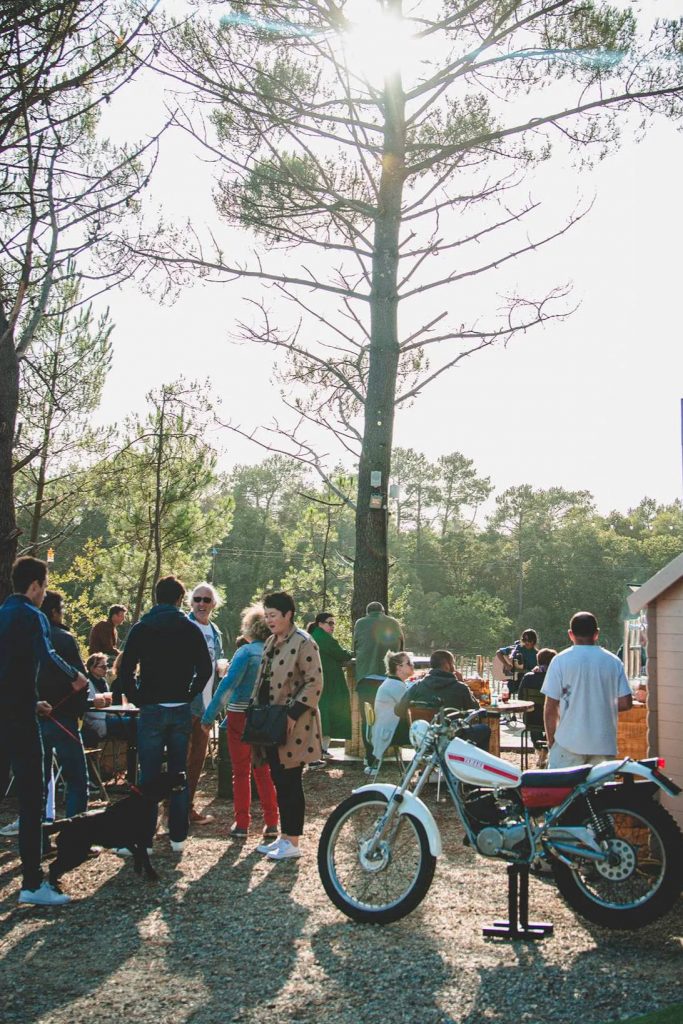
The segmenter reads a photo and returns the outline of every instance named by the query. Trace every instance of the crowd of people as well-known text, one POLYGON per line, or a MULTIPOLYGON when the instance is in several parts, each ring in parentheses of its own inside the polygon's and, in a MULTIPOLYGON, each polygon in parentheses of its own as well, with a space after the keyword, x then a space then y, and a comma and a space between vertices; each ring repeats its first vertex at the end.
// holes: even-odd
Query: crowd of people
MULTIPOLYGON (((273 862, 298 858, 305 820, 304 769, 325 766, 331 739, 351 739, 351 701, 343 666, 355 657, 356 688, 365 725, 365 706, 374 707, 374 728, 363 728, 367 773, 375 775, 389 745, 407 741, 406 724, 411 703, 471 710, 480 707, 447 649, 432 652, 428 674, 418 680, 398 620, 388 615, 380 602, 372 602, 353 627, 353 653, 335 639, 335 615, 323 611, 303 629, 295 625, 296 604, 290 593, 274 592, 244 610, 232 660, 225 658, 221 633, 211 619, 221 600, 213 585, 203 581, 189 593, 190 614, 183 612, 187 589, 176 576, 163 577, 156 585, 154 606, 132 626, 120 651, 118 631, 128 613, 124 605, 112 605, 106 619, 94 624, 89 639, 89 656, 84 666, 76 639, 64 626, 64 596, 47 588, 47 564, 30 556, 17 559, 12 571, 13 593, 0 608, 0 795, 5 794, 11 766, 19 804, 18 834, 23 876, 18 902, 48 906, 65 904, 70 898, 42 877, 41 859, 50 846, 42 831, 54 755, 66 784, 66 817, 84 812, 88 802, 87 747, 113 737, 136 742, 140 784, 157 779, 165 762, 168 773, 186 772, 187 784, 171 793, 166 811, 171 851, 182 854, 190 828, 211 824, 213 816, 196 806, 197 789, 214 723, 221 714, 232 767, 234 819, 228 834, 232 840, 246 841, 251 825, 252 774, 264 816, 258 851, 273 862), (251 705, 286 708, 286 736, 279 745, 252 745, 243 738, 251 705)), ((510 679, 510 690, 533 703, 532 727, 547 738, 552 768, 608 758, 616 753, 616 713, 630 706, 631 694, 621 661, 598 646, 598 624, 590 612, 574 615, 568 633, 573 646, 558 655, 550 648, 537 649, 537 633, 525 629, 519 641, 498 651, 510 679)), ((491 733, 486 724, 470 726, 469 740, 487 750, 491 733)), ((148 853, 152 852, 158 825, 158 809, 151 806, 145 836, 148 853)))

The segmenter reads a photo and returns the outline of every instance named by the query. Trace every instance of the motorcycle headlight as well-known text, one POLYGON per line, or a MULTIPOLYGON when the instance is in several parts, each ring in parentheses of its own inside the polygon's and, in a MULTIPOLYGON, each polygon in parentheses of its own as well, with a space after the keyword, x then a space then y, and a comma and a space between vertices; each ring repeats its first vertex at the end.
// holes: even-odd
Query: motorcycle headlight
POLYGON ((409 732, 409 739, 412 746, 417 750, 421 746, 426 734, 430 727, 428 722, 424 720, 416 720, 411 724, 409 732))

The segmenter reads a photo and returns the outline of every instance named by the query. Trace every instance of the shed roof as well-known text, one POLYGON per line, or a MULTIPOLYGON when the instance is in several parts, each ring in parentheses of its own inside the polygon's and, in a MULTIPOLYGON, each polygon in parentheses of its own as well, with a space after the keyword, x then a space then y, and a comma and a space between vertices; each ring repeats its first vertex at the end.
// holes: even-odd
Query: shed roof
POLYGON ((665 591, 683 577, 683 552, 665 566, 627 598, 629 608, 632 613, 637 613, 660 596, 665 591))

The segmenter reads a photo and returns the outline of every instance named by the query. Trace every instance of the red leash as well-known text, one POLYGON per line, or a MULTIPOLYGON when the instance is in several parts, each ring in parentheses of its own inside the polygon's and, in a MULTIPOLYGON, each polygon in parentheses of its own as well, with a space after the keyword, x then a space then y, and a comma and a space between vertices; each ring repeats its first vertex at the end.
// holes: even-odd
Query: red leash
POLYGON ((44 716, 52 721, 64 732, 77 743, 81 742, 80 737, 75 736, 72 732, 54 717, 54 712, 63 704, 73 696, 80 691, 71 691, 73 692, 66 695, 52 707, 51 711, 48 715, 44 716))

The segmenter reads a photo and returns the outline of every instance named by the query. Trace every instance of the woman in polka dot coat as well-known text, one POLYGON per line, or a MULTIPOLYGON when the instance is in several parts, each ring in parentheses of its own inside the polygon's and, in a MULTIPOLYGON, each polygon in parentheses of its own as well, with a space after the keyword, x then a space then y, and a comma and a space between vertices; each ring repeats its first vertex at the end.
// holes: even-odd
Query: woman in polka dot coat
POLYGON ((323 687, 322 668, 317 644, 308 634, 294 625, 295 604, 291 595, 284 593, 267 594, 263 601, 266 621, 273 635, 266 640, 253 698, 259 703, 286 704, 289 700, 287 738, 284 745, 263 750, 256 748, 254 754, 255 760, 267 758, 277 793, 282 836, 273 843, 258 847, 271 861, 300 857, 299 839, 303 831, 305 804, 302 781, 303 768, 306 764, 320 759, 322 754, 322 730, 317 707, 323 687))

